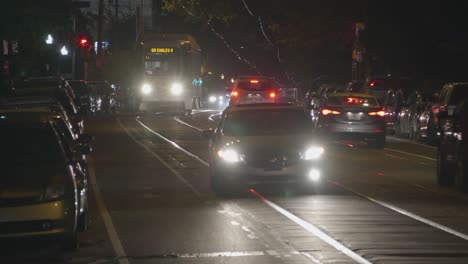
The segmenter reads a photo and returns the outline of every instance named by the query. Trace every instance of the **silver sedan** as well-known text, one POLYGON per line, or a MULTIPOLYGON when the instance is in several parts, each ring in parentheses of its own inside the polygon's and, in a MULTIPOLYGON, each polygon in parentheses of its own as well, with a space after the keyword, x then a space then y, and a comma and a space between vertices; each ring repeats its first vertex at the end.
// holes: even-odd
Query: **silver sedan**
POLYGON ((329 137, 336 139, 352 139, 363 140, 376 147, 380 148, 384 146, 386 140, 385 113, 382 108, 374 97, 370 95, 358 93, 337 93, 329 96, 320 110, 317 127, 320 133, 329 137))

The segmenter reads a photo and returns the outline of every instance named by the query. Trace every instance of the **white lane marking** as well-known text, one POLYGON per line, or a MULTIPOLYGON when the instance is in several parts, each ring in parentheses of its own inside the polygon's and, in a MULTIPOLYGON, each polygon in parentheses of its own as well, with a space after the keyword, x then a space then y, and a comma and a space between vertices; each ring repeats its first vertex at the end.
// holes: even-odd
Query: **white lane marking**
POLYGON ((187 254, 183 254, 177 255, 178 257, 183 258, 201 258, 220 257, 236 257, 257 256, 264 256, 266 252, 260 251, 249 251, 251 252, 245 251, 234 251, 230 252, 223 252, 205 253, 187 254))
POLYGON ((176 176, 180 181, 194 193, 197 197, 201 197, 201 193, 189 182, 178 172, 174 169, 159 155, 153 151, 146 145, 137 140, 128 130, 122 123, 120 119, 116 119, 119 125, 135 143, 139 145, 146 150, 154 157, 157 159, 176 176))
POLYGON ((261 200, 273 209, 280 213, 306 230, 319 238, 328 244, 349 257, 359 263, 364 264, 372 264, 372 263, 355 252, 345 246, 324 232, 319 228, 312 224, 298 217, 272 202, 260 194, 255 191, 256 190, 251 189, 250 192, 261 200))
POLYGON ((420 216, 398 207, 388 203, 372 198, 345 186, 340 183, 333 181, 327 181, 336 186, 338 186, 368 200, 378 204, 386 208, 406 216, 423 223, 435 228, 451 234, 467 241, 468 241, 468 235, 462 233, 443 225, 437 223, 428 219, 424 218, 420 216))
POLYGON ((402 139, 392 136, 388 136, 386 137, 392 140, 403 142, 415 145, 426 147, 432 149, 437 149, 436 147, 421 143, 416 142, 409 140, 402 139))
POLYGON ((147 126, 143 123, 137 118, 136 121, 143 127, 153 134, 157 136, 173 146, 178 149, 185 153, 187 155, 195 159, 205 166, 208 167, 209 167, 209 163, 205 161, 199 157, 188 151, 176 143, 168 139, 162 135, 153 130, 147 126))
POLYGON ((219 116, 223 113, 221 112, 219 113, 210 115, 208 118, 210 121, 216 122, 216 119, 215 121, 213 117, 218 116, 219 116))
POLYGON ((317 259, 308 253, 306 252, 302 252, 302 255, 309 259, 310 260, 314 263, 318 264, 322 264, 322 262, 321 262, 317 259))
POLYGON ((384 148, 384 150, 390 151, 411 156, 417 157, 428 160, 435 161, 436 161, 436 159, 429 157, 421 155, 416 154, 403 151, 389 148, 384 148))
POLYGON ((189 124, 184 121, 180 120, 176 115, 174 118, 174 120, 181 124, 185 125, 200 132, 203 132, 203 129, 201 129, 192 125, 189 124))
POLYGON ((95 196, 96 201, 98 209, 105 226, 109 238, 113 249, 117 257, 119 264, 129 264, 127 257, 125 259, 126 253, 120 240, 113 222, 109 212, 104 201, 102 194, 99 187, 97 183, 96 176, 94 168, 94 160, 89 156, 89 172, 91 187, 95 196))

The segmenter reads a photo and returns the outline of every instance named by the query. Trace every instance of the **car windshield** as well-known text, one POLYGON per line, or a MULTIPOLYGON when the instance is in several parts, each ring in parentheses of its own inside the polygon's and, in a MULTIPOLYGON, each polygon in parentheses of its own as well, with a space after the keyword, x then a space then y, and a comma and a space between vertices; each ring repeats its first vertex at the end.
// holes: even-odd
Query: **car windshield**
POLYGON ((461 85, 454 87, 452 94, 450 97, 449 105, 457 105, 462 101, 466 99, 468 99, 468 85, 461 85))
POLYGON ((0 160, 0 164, 2 167, 7 166, 20 166, 23 164, 51 165, 61 160, 60 150, 58 146, 57 140, 54 135, 52 130, 46 126, 42 127, 23 125, 5 125, 0 127, 0 143, 2 150, 2 157, 0 160))
POLYGON ((327 101, 327 105, 332 106, 350 106, 369 107, 378 107, 379 105, 375 98, 371 97, 348 96, 347 96, 331 96, 327 101))
POLYGON ((266 110, 259 110, 237 111, 228 114, 227 116, 222 130, 224 135, 229 136, 246 136, 269 135, 284 135, 305 134, 311 132, 311 122, 307 115, 302 110, 284 109, 272 110, 271 108, 266 110))

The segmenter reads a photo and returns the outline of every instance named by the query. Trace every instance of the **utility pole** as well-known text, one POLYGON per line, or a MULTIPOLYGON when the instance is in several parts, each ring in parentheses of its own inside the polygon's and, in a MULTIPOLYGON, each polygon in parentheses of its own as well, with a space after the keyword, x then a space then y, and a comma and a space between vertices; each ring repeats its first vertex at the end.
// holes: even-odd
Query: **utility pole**
POLYGON ((161 1, 159 0, 152 0, 152 31, 155 33, 161 33, 162 29, 160 16, 161 10, 161 1))
POLYGON ((98 14, 98 18, 97 39, 97 50, 96 67, 98 71, 99 75, 100 74, 102 73, 103 59, 102 40, 103 30, 103 20, 104 4, 104 0, 99 0, 98 14))
POLYGON ((119 0, 115 0, 115 16, 114 33, 114 42, 113 44, 116 49, 118 49, 119 43, 119 0))

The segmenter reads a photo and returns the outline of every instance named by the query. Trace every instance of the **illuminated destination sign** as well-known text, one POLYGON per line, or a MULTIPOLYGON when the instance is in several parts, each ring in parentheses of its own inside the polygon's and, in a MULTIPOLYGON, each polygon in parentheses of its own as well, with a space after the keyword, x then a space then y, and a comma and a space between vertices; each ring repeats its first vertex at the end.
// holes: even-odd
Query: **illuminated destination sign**
POLYGON ((150 49, 151 53, 172 53, 174 52, 174 48, 152 48, 150 49))

